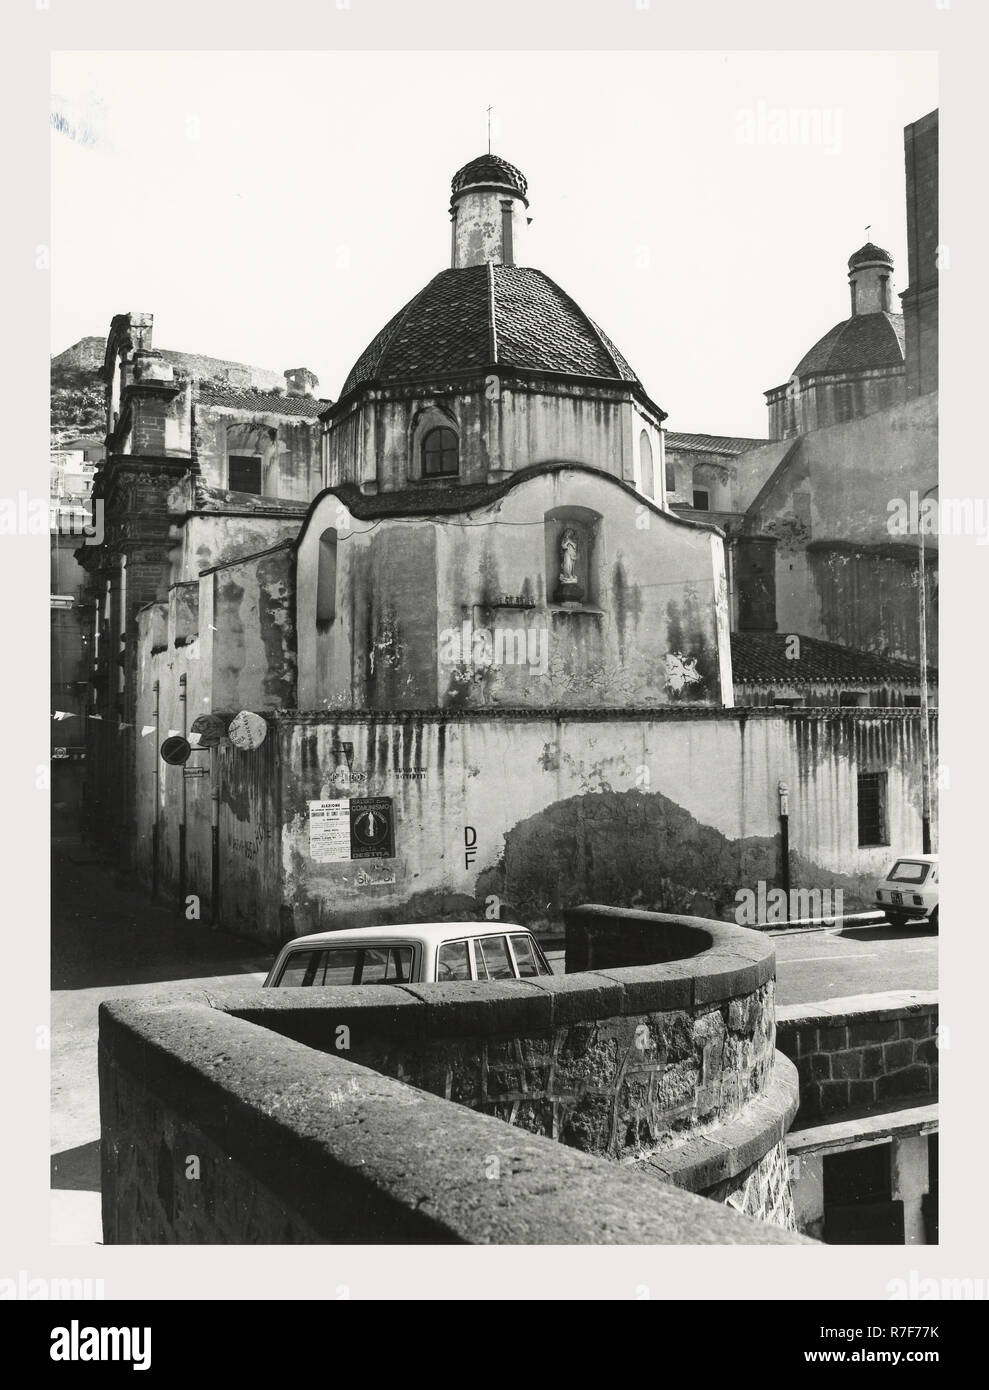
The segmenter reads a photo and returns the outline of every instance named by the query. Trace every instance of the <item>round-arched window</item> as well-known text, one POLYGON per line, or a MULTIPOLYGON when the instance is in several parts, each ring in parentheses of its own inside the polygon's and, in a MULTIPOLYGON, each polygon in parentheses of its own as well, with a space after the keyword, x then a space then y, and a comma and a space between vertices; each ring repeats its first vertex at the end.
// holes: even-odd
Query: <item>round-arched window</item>
POLYGON ((430 430, 425 436, 422 442, 422 472, 425 477, 455 476, 459 470, 459 444, 457 435, 453 429, 441 427, 430 430))

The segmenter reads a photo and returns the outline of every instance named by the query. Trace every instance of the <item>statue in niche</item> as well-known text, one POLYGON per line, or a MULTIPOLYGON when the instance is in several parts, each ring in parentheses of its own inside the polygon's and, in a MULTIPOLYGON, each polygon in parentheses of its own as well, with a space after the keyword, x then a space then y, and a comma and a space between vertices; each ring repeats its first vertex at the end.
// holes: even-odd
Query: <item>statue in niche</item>
POLYGON ((559 604, 579 604, 584 601, 585 594, 577 575, 577 564, 579 553, 579 544, 578 533, 573 527, 567 526, 563 531, 559 541, 560 567, 558 585, 555 597, 559 604))
POLYGON ((568 528, 563 531, 560 544, 561 562, 560 584, 571 584, 576 583, 576 563, 578 552, 578 543, 576 534, 572 528, 568 528))

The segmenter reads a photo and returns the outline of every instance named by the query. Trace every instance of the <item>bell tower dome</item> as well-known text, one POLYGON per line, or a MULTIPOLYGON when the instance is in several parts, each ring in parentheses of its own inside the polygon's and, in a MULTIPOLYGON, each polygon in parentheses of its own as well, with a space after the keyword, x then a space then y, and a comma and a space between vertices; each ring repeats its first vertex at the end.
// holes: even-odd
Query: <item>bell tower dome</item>
POLYGON ((874 313, 894 313, 892 284, 894 267, 891 255, 885 250, 869 241, 849 258, 848 266, 851 301, 851 312, 853 316, 874 313))
POLYGON ((454 174, 451 186, 451 269, 458 269, 485 264, 512 266, 524 263, 521 253, 529 220, 526 179, 519 170, 498 156, 488 153, 469 162, 454 174))

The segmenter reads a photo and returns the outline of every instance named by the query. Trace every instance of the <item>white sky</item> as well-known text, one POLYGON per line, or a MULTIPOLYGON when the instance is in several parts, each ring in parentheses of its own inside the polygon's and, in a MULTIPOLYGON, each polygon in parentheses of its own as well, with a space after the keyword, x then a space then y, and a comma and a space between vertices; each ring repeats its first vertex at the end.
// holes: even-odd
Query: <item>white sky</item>
POLYGON ((616 341, 675 430, 761 436, 767 432, 763 390, 782 383, 811 343, 849 312, 845 261, 869 236, 894 254, 897 292, 907 284, 902 128, 937 106, 936 55, 925 53, 120 53, 58 53, 53 60, 54 108, 93 139, 53 134, 53 352, 108 329, 112 314, 135 309, 155 314, 155 345, 249 362, 278 371, 304 365, 318 373, 322 395, 335 397, 354 358, 394 312, 449 262, 449 183, 454 170, 486 148, 486 105, 495 106, 494 150, 520 167, 529 180, 531 225, 526 260, 555 279, 616 341), (778 112, 819 112, 816 143, 769 140, 778 112), (738 143, 749 111, 757 143, 738 143))

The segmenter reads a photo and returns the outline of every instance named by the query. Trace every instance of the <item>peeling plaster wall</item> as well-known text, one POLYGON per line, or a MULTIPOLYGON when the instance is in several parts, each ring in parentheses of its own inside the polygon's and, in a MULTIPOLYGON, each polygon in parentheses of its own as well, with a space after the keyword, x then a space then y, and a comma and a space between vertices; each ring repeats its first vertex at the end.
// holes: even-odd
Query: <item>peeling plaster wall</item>
MULTIPOLYGON (((181 874, 179 836, 184 788, 186 831, 185 893, 200 896, 202 919, 207 920, 211 888, 211 835, 210 776, 185 775, 183 767, 167 765, 160 757, 160 743, 170 735, 185 732, 199 714, 210 709, 198 637, 176 647, 177 590, 172 590, 168 607, 167 644, 163 650, 152 651, 151 635, 157 606, 143 610, 138 617, 135 765, 136 787, 133 861, 139 878, 147 887, 152 885, 155 811, 155 774, 158 769, 159 891, 164 897, 179 899, 181 874), (180 697, 180 676, 187 676, 185 718, 180 697), (154 681, 159 681, 159 720, 155 719, 154 681)), ((198 753, 190 759, 186 767, 209 767, 209 755, 198 753)))
MULTIPOLYGON (((282 812, 261 825, 263 836, 280 845, 280 857, 265 860, 265 880, 248 894, 271 942, 287 935, 385 920, 483 915, 491 898, 537 929, 558 924, 565 907, 584 901, 732 918, 738 889, 780 883, 777 782, 789 783, 792 886, 842 889, 847 908, 870 903, 875 882, 895 854, 921 844, 919 718, 916 713, 698 711, 657 715, 638 710, 621 720, 598 713, 583 717, 519 716, 363 720, 358 716, 280 717, 268 738, 278 745, 275 779, 282 812), (310 855, 308 801, 346 794, 336 778, 342 744, 352 744, 350 795, 391 797, 394 804, 396 858, 316 863, 310 855), (890 847, 862 848, 857 843, 857 774, 887 772, 890 847)), ((227 796, 249 796, 251 826, 259 816, 275 816, 273 791, 245 790, 246 765, 232 759, 227 796)))
POLYGON ((208 592, 212 610, 211 655, 212 700, 214 709, 232 711, 247 709, 258 712, 294 706, 296 670, 292 557, 288 547, 223 566, 202 578, 201 587, 208 592))
POLYGON ((173 562, 173 582, 196 579, 203 570, 266 550, 297 535, 303 518, 299 514, 280 517, 248 516, 201 512, 187 517, 183 523, 177 557, 173 562))
POLYGON ((316 419, 280 416, 275 413, 216 407, 199 402, 196 411, 196 437, 198 460, 204 481, 210 487, 226 489, 229 485, 227 460, 230 455, 259 456, 262 461, 263 496, 306 502, 316 495, 321 485, 320 432, 316 419))
POLYGON ((340 530, 338 500, 328 495, 314 514, 298 550, 299 702, 301 709, 353 707, 385 710, 508 705, 538 708, 731 702, 727 604, 722 540, 707 529, 695 528, 645 506, 603 478, 578 471, 563 471, 526 480, 493 506, 465 516, 359 522, 340 530), (568 611, 553 601, 559 577, 558 526, 546 517, 570 513, 593 521, 588 590, 583 608, 568 611), (336 618, 321 631, 315 611, 320 537, 337 529, 336 618), (505 595, 520 597, 532 607, 501 606, 505 595), (491 654, 487 653, 479 633, 490 634, 491 654))
MULTIPOLYGON (((259 823, 272 831, 273 813, 251 813, 257 799, 250 789, 251 769, 264 768, 273 750, 262 755, 231 749, 193 754, 186 768, 208 768, 207 776, 183 775, 183 767, 171 766, 160 759, 160 743, 172 733, 187 733, 197 716, 214 711, 271 710, 292 706, 295 700, 295 655, 290 553, 286 548, 207 574, 197 583, 172 587, 168 604, 149 607, 138 616, 136 731, 136 823, 134 829, 134 860, 140 880, 150 886, 153 875, 153 830, 155 818, 155 773, 158 768, 159 888, 166 897, 179 895, 181 874, 179 836, 184 787, 186 824, 185 893, 200 896, 203 921, 212 905, 211 787, 217 784, 228 808, 225 839, 221 844, 221 894, 225 876, 222 855, 237 862, 236 875, 248 874, 231 904, 224 904, 224 919, 240 927, 246 913, 248 928, 262 935, 278 927, 264 924, 252 902, 261 869, 250 864, 262 845, 255 837, 259 823), (239 789, 232 798, 225 790, 228 764, 239 789), (180 696, 180 676, 187 677, 185 717, 180 696), (159 720, 155 720, 154 680, 159 681, 159 720)), ((264 780, 272 796, 278 795, 276 782, 270 775, 264 780)))
MULTIPOLYGON (((459 392, 452 383, 437 381, 434 394, 368 391, 349 412, 334 421, 326 437, 327 484, 374 482, 378 491, 397 490, 422 477, 415 430, 418 415, 431 406, 445 411, 460 437, 460 481, 485 482, 491 472, 519 471, 536 463, 572 458, 633 482, 638 478, 637 439, 643 426, 655 430, 655 423, 643 415, 627 390, 576 384, 521 382, 493 367, 490 373, 459 392)), ((661 465, 662 450, 653 434, 654 456, 661 465)))
MULTIPOLYGON (((753 530, 776 538, 777 628, 910 660, 918 657, 916 535, 890 534, 890 502, 898 498, 907 506, 912 491, 922 494, 937 477, 937 397, 931 394, 850 422, 803 436, 793 461, 748 518, 753 530)), ((929 644, 936 651, 936 580, 930 575, 929 644)), ((930 564, 936 564, 937 536, 927 538, 930 564)))

